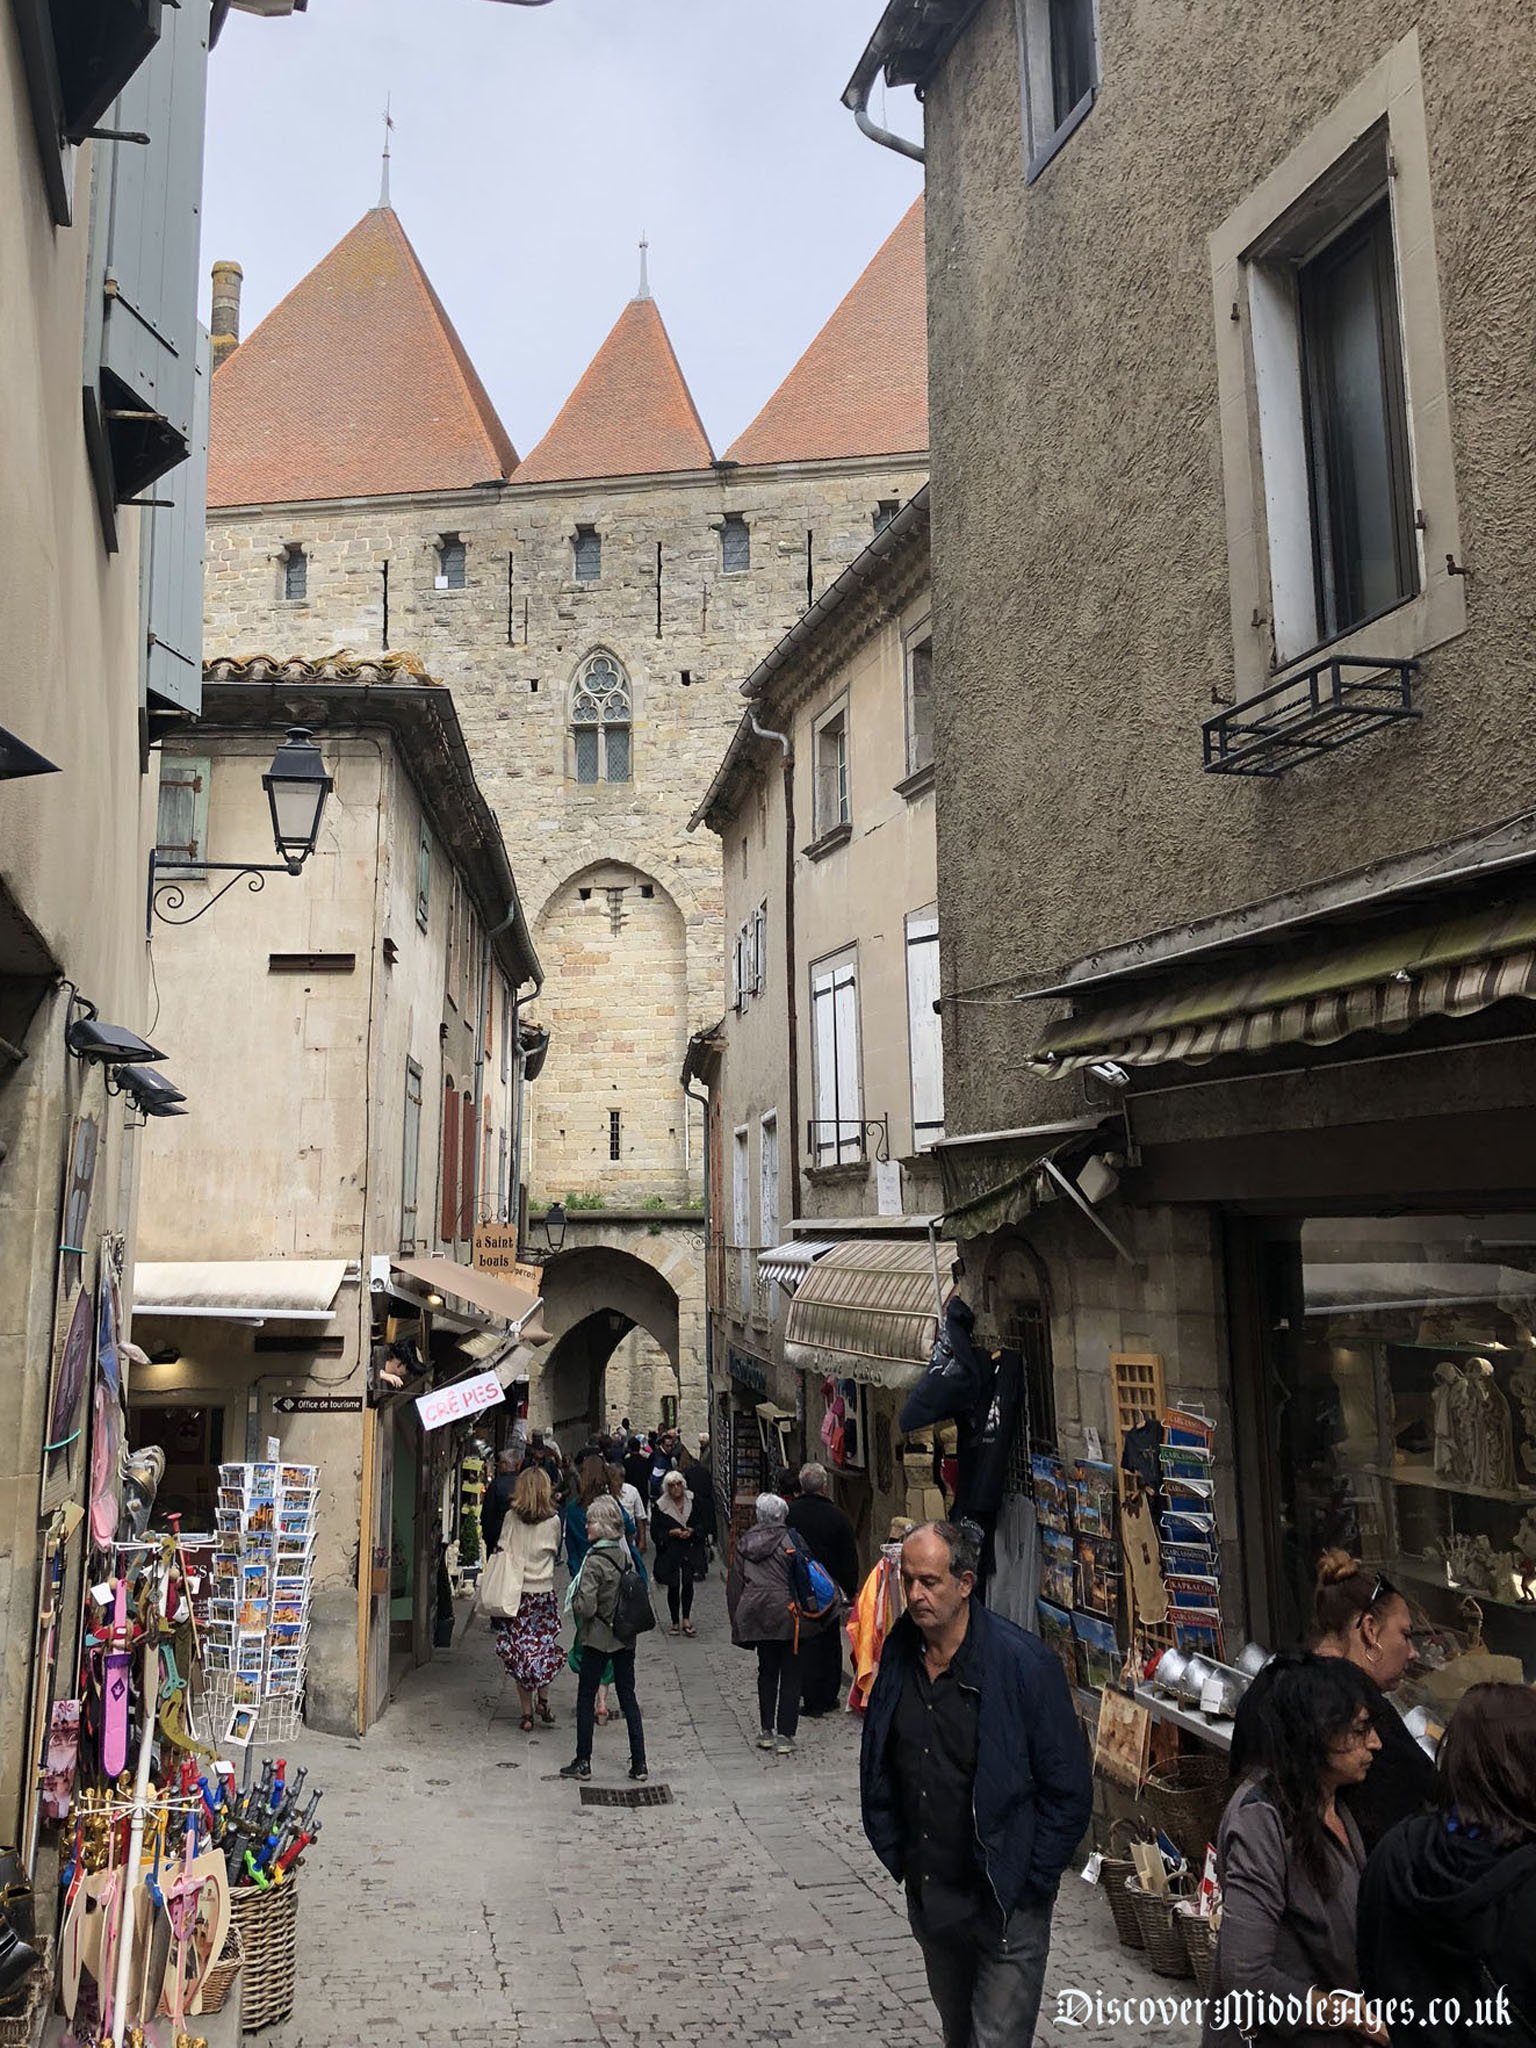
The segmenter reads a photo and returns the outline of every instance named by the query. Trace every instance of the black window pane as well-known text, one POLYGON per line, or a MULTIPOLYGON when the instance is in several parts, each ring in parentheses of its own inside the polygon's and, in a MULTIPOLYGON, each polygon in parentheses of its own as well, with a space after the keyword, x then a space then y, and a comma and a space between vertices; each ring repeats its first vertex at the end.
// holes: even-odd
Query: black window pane
POLYGON ((1385 202, 1300 272, 1299 285, 1307 379, 1308 433, 1320 622, 1325 636, 1334 637, 1415 593, 1417 580, 1403 377, 1389 208, 1385 202))
POLYGON ((577 530, 575 541, 575 573, 577 580, 591 581, 599 579, 601 568, 601 537, 595 529, 583 527, 577 530))
POLYGON ((1093 63, 1092 0, 1049 0, 1053 110, 1055 124, 1060 127, 1094 84, 1093 63))
POLYGON ((295 549, 288 552, 284 564, 284 595, 287 600, 303 600, 307 595, 307 558, 303 551, 295 549))
POLYGON ((441 547, 441 571, 446 587, 455 589, 465 587, 466 577, 466 544, 461 540, 444 540, 441 547))
POLYGON ((628 782, 631 778, 631 763, 630 730, 627 726, 609 726, 606 730, 606 780, 611 783, 628 782))
POLYGON ((724 573, 738 573, 747 571, 750 566, 750 536, 747 522, 740 518, 727 518, 722 525, 722 568, 724 573))

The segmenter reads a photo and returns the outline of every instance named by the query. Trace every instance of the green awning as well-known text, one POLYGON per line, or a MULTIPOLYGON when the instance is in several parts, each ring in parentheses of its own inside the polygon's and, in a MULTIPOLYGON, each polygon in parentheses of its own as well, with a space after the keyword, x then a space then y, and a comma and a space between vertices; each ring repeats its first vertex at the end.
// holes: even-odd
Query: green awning
POLYGON ((1028 1064, 1055 1078, 1102 1060, 1133 1067, 1180 1061, 1197 1063, 1232 1054, 1260 1054, 1284 1045, 1327 1046, 1362 1031, 1402 1031, 1435 1017, 1465 1017, 1511 997, 1536 999, 1536 904, 1524 903, 1480 912, 1446 923, 1362 939, 1347 947, 1322 948, 1239 975, 1162 991, 1122 1005, 1086 1010, 1047 1026, 1028 1064))

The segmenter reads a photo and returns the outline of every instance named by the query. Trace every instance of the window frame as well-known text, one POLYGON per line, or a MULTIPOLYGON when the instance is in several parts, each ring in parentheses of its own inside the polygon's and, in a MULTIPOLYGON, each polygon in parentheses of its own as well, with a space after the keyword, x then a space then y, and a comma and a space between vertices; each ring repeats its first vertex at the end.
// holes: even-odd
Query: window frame
POLYGON ((818 840, 842 827, 850 827, 852 822, 849 700, 845 693, 814 721, 812 739, 812 809, 814 837, 818 840), (834 803, 829 797, 829 775, 822 758, 829 734, 834 732, 839 739, 839 756, 835 773, 836 790, 834 803), (827 815, 830 802, 835 814, 827 815))
POLYGON ((1239 704, 1326 655, 1347 659, 1414 660, 1464 633, 1468 617, 1460 530, 1426 116, 1417 31, 1409 31, 1237 205, 1209 237, 1225 505, 1234 691, 1239 704), (1309 522, 1299 526, 1293 510, 1305 483, 1305 446, 1300 437, 1298 368, 1278 267, 1301 246, 1315 249, 1370 198, 1381 177, 1370 165, 1372 151, 1377 165, 1389 161, 1399 320, 1420 561, 1418 594, 1329 643, 1304 630, 1315 604, 1309 522))
POLYGON ((908 1041, 909 1109, 913 1153, 928 1151, 945 1135, 942 1025, 932 1001, 940 994, 940 932, 936 905, 908 914, 904 922, 908 1041), (919 1102, 918 1041, 926 1040, 932 1053, 939 1116, 919 1118, 919 1108, 934 1106, 919 1102), (914 949, 932 947, 931 973, 924 972, 928 961, 914 962, 914 949))
POLYGON ((424 933, 429 929, 432 861, 432 842, 429 827, 423 822, 421 826, 418 848, 416 905, 416 921, 420 930, 424 933))
POLYGON ((908 782, 920 776, 930 775, 935 765, 932 639, 932 618, 930 613, 912 626, 903 637, 902 649, 904 710, 906 739, 906 773, 908 782), (916 657, 925 651, 927 655, 927 674, 926 691, 928 748, 924 758, 916 759, 915 746, 917 723, 914 714, 915 693, 913 680, 916 657))
POLYGON ((295 541, 284 544, 280 560, 280 581, 279 603, 297 605, 309 602, 308 576, 311 556, 303 544, 295 541), (295 565, 301 565, 303 589, 295 593, 291 588, 292 574, 295 565))
POLYGON ((1015 0, 1015 23, 1023 97, 1025 176, 1026 184, 1034 183, 1092 112, 1102 83, 1100 27, 1096 0, 1015 0), (1063 4, 1076 7, 1086 17, 1089 81, 1067 112, 1058 115, 1056 100, 1057 74, 1054 13, 1063 4))
POLYGON ((567 718, 569 781, 579 789, 634 786, 635 685, 626 667, 608 648, 593 648, 576 668, 567 697, 567 718), (599 694, 589 688, 589 678, 599 663, 606 663, 615 677, 614 687, 599 694), (612 776, 610 737, 622 736, 625 774, 612 776), (590 777, 582 777, 582 738, 590 738, 597 773, 590 777), (591 719, 578 719, 577 705, 585 694, 599 713, 591 719), (624 716, 605 716, 602 707, 611 699, 622 699, 624 716))
POLYGON ((424 1069, 413 1059, 407 1056, 402 1143, 402 1176, 400 1230, 400 1251, 402 1256, 412 1256, 418 1248, 420 1153, 421 1125, 424 1106, 424 1069), (412 1228, 407 1232, 408 1218, 412 1228))
POLYGON ((727 513, 723 518, 719 529, 720 541, 720 567, 722 576, 744 575, 751 571, 751 527, 743 514, 727 513), (739 535, 744 558, 734 564, 729 559, 728 541, 739 535))
POLYGON ((1389 189, 1385 184, 1377 197, 1296 269, 1296 321, 1301 360, 1303 420, 1306 444, 1317 627, 1321 644, 1332 643, 1419 594, 1421 568, 1414 524, 1415 496, 1398 295, 1400 291, 1389 189), (1347 573, 1339 540, 1343 489, 1336 465, 1338 395, 1321 359, 1318 335, 1329 310, 1322 278, 1355 252, 1371 255, 1377 308, 1376 338, 1381 375, 1380 396, 1385 418, 1396 592, 1385 604, 1369 605, 1357 591, 1351 603, 1344 588, 1347 573))
POLYGON ((810 1010, 811 1098, 814 1108, 807 1150, 813 1168, 861 1164, 867 1159, 864 1120, 858 947, 844 948, 809 964, 810 1010), (846 1036, 839 1018, 838 994, 850 990, 851 1025, 846 1036), (824 1036, 831 1052, 830 1073, 826 1063, 824 1036), (824 1014, 818 1006, 825 1001, 832 1005, 824 1014), (853 1135, 843 1136, 849 1125, 853 1135))
POLYGON ((572 553, 572 578, 576 583, 589 584, 602 580, 602 537, 600 529, 594 523, 578 522, 571 537, 572 553), (591 562, 590 568, 583 568, 584 560, 591 562), (584 546, 595 552, 584 555, 584 546))
POLYGON ((468 588, 467 565, 467 542, 460 533, 443 533, 436 542, 437 567, 433 587, 439 592, 463 591, 468 588), (458 580, 454 581, 448 566, 451 551, 455 554, 458 571, 458 580))
POLYGON ((455 1243, 460 1204, 461 1140, 459 1129, 459 1094, 451 1073, 445 1073, 443 1080, 439 1142, 438 1234, 441 1242, 450 1246, 455 1243))
POLYGON ((622 1125, 622 1109, 610 1107, 608 1111, 608 1160, 610 1164, 622 1163, 623 1130, 622 1125))

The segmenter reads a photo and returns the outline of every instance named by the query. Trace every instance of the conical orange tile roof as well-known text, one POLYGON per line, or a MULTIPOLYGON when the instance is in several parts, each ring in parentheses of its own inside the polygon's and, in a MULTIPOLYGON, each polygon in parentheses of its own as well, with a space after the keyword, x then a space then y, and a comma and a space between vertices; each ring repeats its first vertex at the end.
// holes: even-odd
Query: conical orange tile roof
POLYGON ((727 459, 745 465, 926 451, 928 444, 926 311, 923 198, 919 196, 774 395, 728 451, 727 459))
POLYGON ((511 475, 517 454, 396 215, 383 206, 370 211, 218 368, 211 392, 209 504, 224 506, 460 488, 511 475))
POLYGON ((552 426, 517 471, 517 483, 541 483, 709 468, 713 452, 655 301, 644 295, 630 301, 552 426))

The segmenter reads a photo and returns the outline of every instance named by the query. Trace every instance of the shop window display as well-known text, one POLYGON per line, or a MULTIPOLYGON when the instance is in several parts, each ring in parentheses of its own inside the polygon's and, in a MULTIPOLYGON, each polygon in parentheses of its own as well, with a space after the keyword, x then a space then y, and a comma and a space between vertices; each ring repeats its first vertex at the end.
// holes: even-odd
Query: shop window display
POLYGON ((1379 1570, 1423 1611, 1425 1657, 1419 1685, 1455 1697, 1455 1686, 1436 1685, 1435 1668, 1471 1640, 1536 1679, 1536 1215, 1308 1219, 1299 1229, 1300 1316, 1278 1314, 1270 1400, 1279 1475, 1280 1575, 1300 1617, 1320 1551, 1337 1544, 1379 1570))

